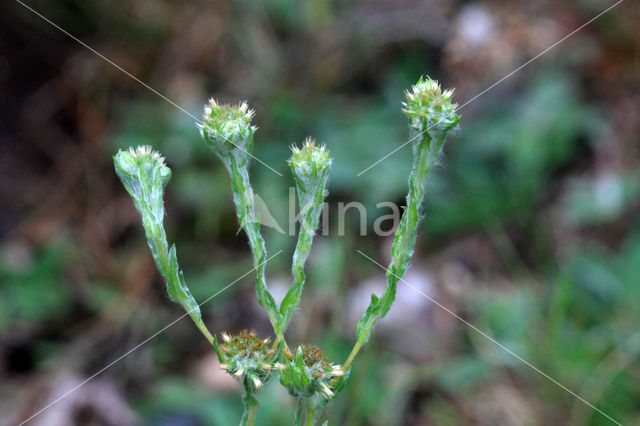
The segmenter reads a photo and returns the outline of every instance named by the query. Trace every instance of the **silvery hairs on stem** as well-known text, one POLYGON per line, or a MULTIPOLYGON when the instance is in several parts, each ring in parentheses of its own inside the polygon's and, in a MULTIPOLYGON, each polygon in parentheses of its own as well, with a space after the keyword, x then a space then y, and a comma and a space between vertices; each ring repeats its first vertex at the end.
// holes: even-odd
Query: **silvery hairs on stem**
POLYGON ((259 217, 255 210, 254 197, 248 170, 250 156, 253 146, 253 137, 257 128, 250 123, 254 113, 244 101, 236 106, 219 104, 212 98, 204 108, 202 123, 198 127, 204 140, 220 159, 227 169, 230 175, 234 202, 239 223, 247 235, 252 253, 254 265, 256 269, 256 290, 258 301, 266 309, 272 326, 278 324, 281 318, 275 300, 266 286, 265 262, 267 255, 265 241, 261 235, 259 217))
POLYGON ((301 221, 297 242, 293 257, 292 266, 293 283, 280 304, 280 313, 282 317, 278 331, 284 333, 289 323, 292 315, 300 300, 306 278, 304 270, 304 266, 310 252, 314 235, 319 223, 319 219, 324 199, 326 185, 332 160, 326 147, 317 145, 315 141, 310 137, 305 140, 302 149, 292 145, 292 153, 289 163, 296 185, 301 221))
MULTIPOLYGON (((259 267, 256 282, 256 288, 259 302, 267 311, 278 341, 282 340, 293 313, 300 299, 305 280, 304 267, 318 223, 324 197, 324 192, 331 163, 329 153, 324 146, 317 145, 313 139, 307 138, 302 148, 292 147, 292 155, 289 162, 296 184, 302 220, 298 241, 293 259, 292 270, 294 282, 278 308, 266 285, 265 269, 259 267)), ((254 205, 254 196, 248 171, 249 155, 253 146, 253 137, 257 128, 251 124, 253 112, 244 101, 236 106, 219 104, 213 98, 204 108, 202 124, 198 125, 203 138, 221 160, 230 174, 234 201, 239 222, 247 234, 254 259, 254 263, 259 264, 266 255, 264 240, 260 233, 260 221, 254 205)))
POLYGON ((373 328, 378 319, 385 316, 391 307, 395 299, 397 283, 407 270, 414 250, 424 195, 424 183, 426 174, 435 164, 441 153, 448 132, 455 128, 460 118, 456 113, 456 104, 451 101, 453 90, 442 90, 438 82, 426 76, 426 80, 422 78, 406 94, 406 100, 403 104, 403 111, 409 121, 410 138, 416 138, 412 141, 413 161, 408 183, 409 189, 406 199, 406 206, 395 235, 391 251, 392 259, 386 274, 387 284, 382 297, 372 294, 370 304, 357 324, 356 335, 356 343, 344 365, 346 370, 360 349, 369 339, 373 328))
MULTIPOLYGON (((328 398, 334 395, 330 387, 330 380, 343 374, 339 366, 331 364, 319 349, 308 345, 298 347, 294 358, 287 346, 283 335, 300 300, 305 281, 304 267, 318 224, 331 162, 328 152, 324 146, 317 145, 313 139, 307 138, 301 148, 293 146, 289 164, 296 184, 302 220, 292 264, 293 283, 278 308, 266 285, 265 267, 257 267, 256 288, 259 302, 266 309, 277 339, 270 350, 265 349, 267 340, 262 341, 253 334, 244 332, 237 336, 222 335, 224 342, 219 345, 214 340, 214 346, 222 363, 222 368, 237 377, 241 381, 245 410, 241 424, 249 424, 257 406, 257 393, 270 375, 273 361, 281 356, 273 350, 279 342, 282 347, 283 363, 276 363, 282 383, 293 396, 309 398, 317 394, 328 398)), ((249 159, 256 127, 251 124, 253 112, 244 102, 236 106, 222 105, 211 99, 204 109, 202 124, 198 126, 203 138, 221 160, 230 174, 234 201, 239 222, 247 234, 255 265, 259 265, 266 256, 265 242, 261 235, 259 218, 254 206, 254 195, 248 171, 249 159)))
POLYGON ((202 320, 199 307, 185 283, 183 274, 178 265, 175 244, 169 248, 163 223, 164 217, 163 194, 172 174, 170 168, 166 166, 164 158, 147 146, 141 146, 136 149, 120 150, 114 157, 115 170, 127 191, 133 199, 136 208, 141 215, 147 241, 157 267, 159 271, 164 278, 169 296, 173 301, 180 304, 188 313, 193 321, 211 344, 215 340, 202 320))

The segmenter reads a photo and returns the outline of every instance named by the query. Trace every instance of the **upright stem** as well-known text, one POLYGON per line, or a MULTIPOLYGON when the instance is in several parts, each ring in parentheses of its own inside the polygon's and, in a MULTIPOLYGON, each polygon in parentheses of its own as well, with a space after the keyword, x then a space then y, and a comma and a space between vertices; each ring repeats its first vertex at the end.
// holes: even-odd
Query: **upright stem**
POLYGON ((304 269, 306 261, 310 253, 314 235, 318 225, 324 197, 324 185, 317 185, 313 194, 306 194, 302 191, 298 189, 298 195, 300 199, 300 207, 302 219, 292 262, 292 273, 294 281, 284 298, 280 306, 280 312, 282 319, 278 329, 279 333, 284 333, 299 302, 302 294, 306 278, 304 269))
POLYGON ((190 311, 190 316, 197 327, 210 344, 212 345, 214 344, 214 340, 213 336, 199 316, 194 316, 190 311))
POLYGON ((343 369, 346 370, 352 362, 355 357, 363 345, 364 343, 364 339, 358 339, 354 345, 349 355, 345 361, 342 366, 343 369))
POLYGON ((256 290, 258 301, 267 311, 272 326, 276 331, 280 317, 275 300, 270 293, 266 284, 266 262, 267 254, 265 242, 260 232, 260 223, 255 211, 254 202, 254 194, 251 185, 246 164, 241 165, 231 156, 228 165, 231 176, 234 201, 239 222, 247 235, 252 252, 254 265, 256 268, 256 290))
POLYGON ((294 426, 303 426, 303 416, 305 404, 304 403, 304 399, 302 398, 298 398, 297 403, 297 408, 294 420, 294 426))
POLYGON ((315 423, 316 408, 315 406, 312 398, 307 398, 306 401, 306 413, 305 426, 313 426, 315 423))
MULTIPOLYGON (((424 178, 429 169, 431 145, 435 143, 427 132, 417 141, 418 145, 414 147, 414 160, 409 179, 409 189, 406 199, 406 207, 395 235, 392 247, 392 259, 386 272, 387 286, 381 300, 388 298, 392 301, 395 297, 397 283, 407 270, 410 261, 414 250, 420 218, 419 213, 424 199, 424 178)), ((381 316, 385 315, 391 307, 391 303, 382 310, 381 316)))
POLYGON ((332 161, 325 146, 317 146, 312 138, 307 138, 302 148, 292 147, 292 153, 289 163, 293 176, 295 180, 301 219, 301 223, 296 246, 293 256, 292 273, 294 281, 281 302, 279 312, 281 319, 276 331, 279 335, 284 333, 300 300, 306 280, 304 268, 311 249, 313 238, 319 223, 320 214, 322 210, 327 180, 332 161))
POLYGON ((298 398, 298 401, 296 413, 294 420, 294 426, 312 426, 315 424, 315 420, 317 409, 314 403, 313 398, 298 398))
POLYGON ((253 426, 255 422, 257 411, 259 404, 254 392, 253 392, 248 376, 245 376, 243 383, 242 394, 242 398, 244 406, 244 411, 241 419, 240 426, 253 426))
MULTIPOLYGON (((175 273, 171 273, 169 258, 169 249, 165 231, 163 225, 155 225, 143 217, 143 224, 147 240, 158 269, 167 282, 167 285, 171 285, 176 288, 180 288, 179 276, 175 273)), ((213 344, 213 336, 204 323, 201 316, 199 307, 194 299, 192 303, 187 303, 183 302, 181 303, 194 323, 210 344, 213 344)), ((187 293, 188 289, 184 289, 185 292, 184 298, 190 302, 193 298, 187 293)))
POLYGON ((409 189, 406 199, 406 207, 395 234, 392 249, 392 259, 386 274, 387 284, 383 295, 379 298, 374 298, 359 323, 356 343, 343 365, 343 370, 347 369, 361 348, 368 340, 376 321, 387 313, 395 299, 397 283, 408 267, 414 249, 420 217, 419 213, 424 197, 424 179, 431 163, 431 150, 432 140, 428 133, 424 133, 419 139, 414 142, 414 159, 409 179, 409 189))
POLYGON ((273 343, 271 347, 271 349, 276 349, 282 341, 283 347, 284 349, 289 350, 289 348, 285 340, 284 341, 284 337, 283 333, 280 333, 276 332, 276 338, 273 343))
POLYGON ((253 137, 257 127, 250 125, 254 112, 244 102, 236 106, 218 104, 215 100, 211 99, 204 109, 202 122, 197 125, 206 144, 210 146, 221 160, 229 172, 231 179, 233 197, 237 215, 240 225, 246 233, 249 241, 256 271, 256 290, 258 301, 267 311, 270 321, 275 331, 280 319, 277 304, 267 288, 265 274, 267 254, 265 242, 260 233, 259 215, 255 214, 254 195, 250 180, 248 171, 253 143, 253 137))

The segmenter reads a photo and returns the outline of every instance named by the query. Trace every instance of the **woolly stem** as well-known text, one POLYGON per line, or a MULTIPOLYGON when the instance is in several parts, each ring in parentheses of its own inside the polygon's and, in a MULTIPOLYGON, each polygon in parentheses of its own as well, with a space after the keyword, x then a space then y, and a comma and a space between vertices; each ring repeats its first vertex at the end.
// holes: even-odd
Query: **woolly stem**
POLYGON ((242 398, 244 406, 244 411, 240 422, 240 426, 253 426, 255 422, 258 407, 259 403, 255 394, 252 389, 251 384, 249 381, 249 377, 245 376, 243 380, 242 394, 242 398))
POLYGON ((303 418, 304 414, 305 400, 302 398, 298 398, 297 403, 297 407, 294 419, 293 425, 296 426, 303 426, 303 418))
POLYGON ((240 165, 232 155, 228 159, 228 167, 231 176, 233 196, 237 215, 240 225, 244 230, 248 238, 253 258, 253 262, 256 269, 256 290, 258 301, 267 311, 272 326, 276 331, 280 318, 276 303, 269 291, 266 284, 266 261, 267 254, 265 242, 260 232, 260 223, 254 207, 254 194, 251 185, 248 172, 248 168, 246 164, 240 165))
MULTIPOLYGON (((431 147, 432 143, 431 137, 426 131, 414 143, 414 158, 409 180, 409 189, 406 199, 406 206, 398 227, 394 236, 394 242, 392 246, 392 259, 386 274, 387 284, 383 294, 379 299, 372 294, 372 301, 358 324, 357 339, 349 355, 343 365, 343 369, 347 369, 364 344, 369 340, 373 328, 378 320, 386 314, 395 300, 397 283, 407 270, 415 245, 420 217, 420 209, 424 196, 424 178, 430 167, 435 161, 431 147)), ((444 140, 444 136, 433 144, 441 147, 444 140)))
POLYGON ((316 408, 313 402, 312 398, 307 398, 306 401, 306 413, 305 426, 312 426, 315 424, 316 408))
POLYGON ((324 198, 324 185, 317 185, 311 197, 307 196, 298 189, 298 195, 300 199, 300 214, 302 218, 298 238, 293 257, 291 269, 294 281, 284 298, 280 306, 280 313, 282 317, 278 332, 284 333, 291 319, 292 315, 300 300, 306 279, 304 268, 307 259, 311 249, 314 235, 319 223, 319 219, 324 198))

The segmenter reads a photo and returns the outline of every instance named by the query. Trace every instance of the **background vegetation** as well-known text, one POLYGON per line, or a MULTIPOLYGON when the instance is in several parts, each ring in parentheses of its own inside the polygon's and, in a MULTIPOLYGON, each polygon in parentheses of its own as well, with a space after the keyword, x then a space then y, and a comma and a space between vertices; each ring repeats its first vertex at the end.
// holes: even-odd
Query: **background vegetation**
MULTIPOLYGON (((338 202, 360 201, 368 206, 369 235, 359 236, 356 210, 343 237, 330 222, 330 236, 316 238, 310 260, 308 286, 289 333, 291 342, 317 341, 335 361, 344 359, 354 338, 355 324, 372 291, 383 288, 383 272, 355 251, 360 250, 386 264, 391 241, 370 232, 376 218, 389 212, 375 207, 382 200, 402 203, 411 156, 405 148, 359 177, 357 173, 407 140, 406 120, 399 111, 404 89, 425 73, 456 89, 455 100, 462 104, 612 4, 607 0, 509 1, 362 0, 186 1, 32 1, 28 4, 197 116, 209 95, 230 103, 245 99, 257 110, 256 156, 285 175, 283 179, 255 162, 252 169, 256 190, 285 230, 288 210, 288 145, 311 134, 327 144, 335 160, 329 183, 332 216, 338 202)), ((628 0, 462 109, 461 131, 448 141, 442 166, 429 179, 425 221, 408 281, 625 425, 640 423, 640 144, 639 4, 628 0)), ((114 173, 111 158, 118 148, 147 143, 164 152, 175 174, 167 194, 167 230, 179 249, 188 285, 201 302, 252 267, 245 237, 237 231, 227 174, 202 142, 191 119, 14 1, 0 5, 0 418, 16 425, 183 314, 179 306, 169 303, 145 242, 138 215, 114 173)), ((401 283, 396 304, 356 363, 348 388, 327 408, 330 425, 460 425, 611 424, 608 420, 401 283)), ((218 370, 214 353, 187 318, 175 324, 33 420, 33 425, 225 425, 237 423, 241 409, 236 384, 218 370)), ((249 275, 202 307, 205 322, 216 332, 254 328, 264 335, 270 331, 249 275)), ((285 251, 269 265, 270 288, 284 292, 295 238, 265 227, 269 252, 285 251)), ((276 385, 264 394, 259 414, 266 424, 287 424, 294 412, 276 385)))

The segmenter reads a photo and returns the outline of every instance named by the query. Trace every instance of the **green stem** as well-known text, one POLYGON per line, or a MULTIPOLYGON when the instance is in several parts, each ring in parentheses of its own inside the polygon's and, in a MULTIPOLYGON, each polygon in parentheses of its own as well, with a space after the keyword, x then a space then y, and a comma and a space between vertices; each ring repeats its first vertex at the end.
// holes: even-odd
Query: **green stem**
POLYGON ((414 160, 409 179, 409 189, 406 200, 406 207, 395 235, 392 247, 392 259, 386 274, 387 285, 381 300, 388 301, 392 302, 385 306, 380 316, 384 316, 388 312, 395 297, 397 283, 406 272, 414 250, 420 218, 419 213, 424 199, 424 178, 435 159, 431 159, 432 154, 431 149, 432 142, 430 137, 426 132, 420 140, 418 145, 414 147, 414 160))
MULTIPOLYGON (((357 340, 352 349, 349 355, 345 361, 342 366, 343 369, 346 370, 352 362, 355 357, 364 344, 365 343, 364 339, 357 339, 357 340)), ((370 330, 367 330, 366 333, 370 335, 370 330)))
POLYGON ((292 274, 294 278, 294 282, 283 299, 280 306, 280 313, 282 318, 277 331, 283 335, 290 321, 294 311, 298 305, 303 291, 306 278, 304 268, 311 249, 314 235, 319 223, 320 215, 324 198, 324 182, 318 185, 311 194, 305 193, 298 184, 298 195, 302 219, 297 242, 292 261, 292 274))
MULTIPOLYGON (((148 217, 143 216, 143 225, 149 246, 158 270, 167 282, 168 288, 178 288, 183 285, 180 281, 181 277, 181 273, 177 271, 172 271, 171 263, 169 257, 169 249, 165 230, 162 222, 162 218, 148 217)), ((189 293, 185 289, 185 294, 182 296, 184 300, 177 300, 185 309, 194 323, 207 340, 213 345, 213 336, 204 323, 201 317, 201 313, 198 305, 189 293)))
POLYGON ((298 426, 303 426, 303 421, 304 405, 304 399, 302 398, 298 398, 296 412, 293 425, 298 426))
POLYGON ((244 230, 248 238, 253 257, 253 262, 256 269, 256 290, 258 301, 267 311, 272 326, 276 331, 280 318, 276 303, 269 291, 266 284, 266 262, 267 254, 265 241, 261 235, 259 219, 256 214, 254 204, 254 194, 251 185, 247 166, 246 164, 240 165, 232 155, 228 160, 228 167, 231 175, 233 196, 239 223, 244 230))
POLYGON ((203 335, 209 342, 213 346, 214 342, 213 336, 204 323, 200 318, 194 318, 194 316, 190 315, 191 318, 197 327, 203 335))
POLYGON ((306 413, 305 426, 312 426, 315 424, 316 408, 312 399, 313 398, 307 398, 306 401, 306 413))
POLYGON ((243 381, 242 398, 244 406, 244 411, 241 419, 240 426, 253 426, 255 422, 257 411, 259 404, 255 394, 252 389, 248 376, 245 376, 243 381))
POLYGON ((433 141, 429 133, 425 133, 414 142, 413 150, 415 155, 409 179, 409 189, 406 199, 406 207, 395 234, 392 249, 392 259, 386 274, 387 285, 383 294, 380 298, 374 295, 368 308, 358 323, 356 341, 348 357, 343 364, 343 369, 347 369, 364 344, 368 341, 378 319, 385 316, 393 304, 396 295, 397 283, 402 277, 407 269, 414 250, 420 218, 420 210, 424 196, 424 178, 430 167, 437 160, 437 154, 433 151, 437 151, 441 148, 445 135, 433 141))
POLYGON ((284 341, 284 336, 280 334, 276 334, 276 338, 273 343, 271 347, 271 349, 276 349, 280 343, 281 341, 283 345, 283 349, 289 350, 289 348, 285 340, 284 341))

